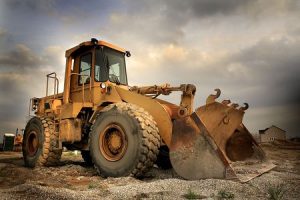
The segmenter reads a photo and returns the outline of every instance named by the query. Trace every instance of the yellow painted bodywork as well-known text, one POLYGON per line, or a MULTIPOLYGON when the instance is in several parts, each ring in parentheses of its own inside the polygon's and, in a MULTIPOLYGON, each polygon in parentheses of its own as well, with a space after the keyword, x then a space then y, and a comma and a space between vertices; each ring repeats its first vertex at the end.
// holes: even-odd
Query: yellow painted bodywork
POLYGON ((157 100, 135 92, 129 91, 129 87, 125 85, 118 85, 109 81, 109 80, 105 82, 107 88, 103 89, 100 86, 101 83, 94 80, 95 52, 94 47, 95 45, 108 47, 123 53, 126 53, 125 49, 119 47, 104 41, 97 41, 97 44, 90 41, 86 41, 66 51, 66 62, 64 86, 64 92, 59 94, 54 95, 41 98, 35 115, 43 116, 45 115, 52 116, 59 121, 60 133, 61 141, 72 142, 79 140, 78 135, 74 133, 73 139, 71 136, 71 132, 78 131, 72 124, 74 119, 78 118, 80 113, 84 109, 90 109, 94 111, 88 122, 92 123, 96 116, 96 113, 102 109, 107 105, 111 103, 124 102, 135 104, 143 108, 152 115, 157 124, 161 137, 164 143, 169 146, 171 144, 172 132, 172 120, 177 114, 178 107, 167 102, 157 100), (78 82, 80 61, 79 60, 80 56, 85 54, 90 52, 93 56, 92 63, 92 67, 90 75, 90 83, 83 85, 79 85, 78 82))
MULTIPOLYGON (((53 100, 48 97, 42 99, 40 108, 39 113, 43 115, 45 111, 44 106, 43 106, 45 102, 50 102, 51 109, 56 118, 61 120, 72 119, 76 118, 80 112, 84 108, 90 108, 95 111, 99 111, 103 108, 102 104, 106 103, 110 103, 125 102, 137 105, 143 108, 152 115, 156 123, 159 130, 160 135, 164 143, 169 146, 171 144, 172 132, 172 122, 171 118, 170 113, 167 108, 163 101, 158 100, 138 94, 134 92, 129 91, 127 86, 117 85, 113 83, 107 82, 106 84, 107 86, 105 90, 100 88, 100 83, 95 83, 90 89, 87 85, 84 90, 84 98, 82 95, 82 89, 72 90, 70 96, 70 103, 60 105, 62 100, 53 100), (111 90, 108 92, 108 88, 111 90)), ((62 136, 66 142, 68 137, 72 141, 78 141, 78 137, 72 139, 69 135, 66 128, 61 127, 60 135, 64 135, 64 131, 66 136, 62 136)), ((70 122, 68 120, 67 126, 63 127, 69 127, 70 122)), ((72 130, 76 130, 73 127, 72 130)))
POLYGON ((157 101, 148 97, 122 89, 123 88, 116 87, 116 89, 118 93, 123 101, 137 105, 143 108, 151 114, 156 122, 159 130, 159 133, 165 144, 169 146, 171 144, 172 132, 172 122, 170 116, 168 112, 164 107, 164 106, 157 101))
MULTIPOLYGON (((172 133, 172 122, 169 114, 163 105, 156 100, 130 91, 128 89, 126 86, 118 86, 112 83, 107 83, 106 90, 102 91, 100 86, 96 86, 91 89, 92 102, 82 102, 82 94, 81 90, 72 93, 71 95, 73 103, 66 104, 62 106, 61 119, 72 118, 76 117, 82 108, 93 108, 93 110, 100 110, 102 109, 101 105, 104 103, 110 103, 125 102, 134 104, 139 106, 143 108, 152 115, 157 124, 158 129, 161 136, 165 144, 170 145, 171 141, 172 133), (108 86, 111 88, 109 94, 107 91, 108 86)), ((84 92, 87 94, 86 98, 89 99, 88 91, 84 92)))
MULTIPOLYGON (((71 56, 74 52, 81 48, 88 46, 92 46, 93 45, 91 41, 85 41, 87 42, 83 42, 76 46, 68 50, 67 50, 65 55, 67 58, 71 56)), ((109 43, 105 41, 98 41, 98 45, 105 46, 116 50, 121 52, 125 53, 125 49, 117 46, 113 44, 109 43)))
POLYGON ((81 141, 81 121, 78 119, 62 119, 64 120, 60 120, 59 127, 59 137, 60 141, 65 142, 70 142, 72 143, 77 141, 81 141))

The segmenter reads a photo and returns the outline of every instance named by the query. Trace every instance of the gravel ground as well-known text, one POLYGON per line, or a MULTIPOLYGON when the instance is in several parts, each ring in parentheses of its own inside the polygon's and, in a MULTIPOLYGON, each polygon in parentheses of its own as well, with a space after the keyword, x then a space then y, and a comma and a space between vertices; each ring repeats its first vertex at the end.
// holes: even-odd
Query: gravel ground
POLYGON ((112 178, 105 179, 98 176, 93 168, 85 166, 80 156, 69 153, 64 153, 61 166, 55 167, 29 169, 23 167, 23 162, 20 154, 14 153, 0 154, 0 199, 5 199, 9 200, 18 199, 32 200, 37 199, 96 199, 184 199, 192 196, 204 199, 222 199, 221 197, 234 197, 234 199, 268 199, 268 192, 270 188, 275 188, 278 186, 283 185, 281 189, 277 189, 277 191, 285 191, 283 199, 300 199, 300 150, 283 149, 277 144, 262 146, 271 160, 278 165, 273 170, 258 177, 246 183, 228 180, 211 179, 192 181, 183 180, 172 170, 161 170, 154 167, 143 180, 139 180, 132 177, 112 178), (185 197, 188 193, 190 195, 185 197))

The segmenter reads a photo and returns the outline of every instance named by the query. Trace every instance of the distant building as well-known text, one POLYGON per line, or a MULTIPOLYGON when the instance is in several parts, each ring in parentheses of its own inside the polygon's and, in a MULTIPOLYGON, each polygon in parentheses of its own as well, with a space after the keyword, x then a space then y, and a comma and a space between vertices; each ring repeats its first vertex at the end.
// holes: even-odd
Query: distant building
POLYGON ((259 130, 260 142, 271 142, 275 140, 286 140, 286 131, 276 126, 272 125, 272 126, 263 130, 259 130))

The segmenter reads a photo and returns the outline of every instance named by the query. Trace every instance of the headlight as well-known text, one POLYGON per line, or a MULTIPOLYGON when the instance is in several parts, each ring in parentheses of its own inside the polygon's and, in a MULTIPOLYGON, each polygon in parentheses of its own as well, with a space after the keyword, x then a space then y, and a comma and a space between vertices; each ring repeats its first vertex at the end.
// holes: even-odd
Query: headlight
POLYGON ((106 88, 106 84, 105 83, 101 83, 100 86, 103 90, 104 89, 106 88))

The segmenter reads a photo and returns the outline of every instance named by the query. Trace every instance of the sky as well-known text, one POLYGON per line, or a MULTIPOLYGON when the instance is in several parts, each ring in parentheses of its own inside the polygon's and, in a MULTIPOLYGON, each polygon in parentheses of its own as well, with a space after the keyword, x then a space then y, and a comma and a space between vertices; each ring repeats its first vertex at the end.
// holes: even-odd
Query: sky
MULTIPOLYGON (((289 137, 300 136, 300 62, 300 1, 294 0, 138 0, 63 0, 0 0, 0 132, 15 132, 16 128, 24 128, 28 117, 29 98, 46 96, 46 74, 54 71, 58 73, 59 79, 63 83, 65 61, 65 50, 93 37, 110 42, 131 51, 131 57, 127 59, 127 69, 129 85, 149 85, 169 83, 175 87, 187 82, 197 86, 195 101, 197 107, 204 104, 206 98, 216 88, 220 88, 222 92, 220 99, 227 99, 240 104, 247 102, 251 107, 245 112, 244 123, 253 134, 274 124, 287 131, 289 137)), ((180 93, 165 98, 178 104, 180 100, 180 93)), ((63 91, 62 83, 59 90, 63 91)))

